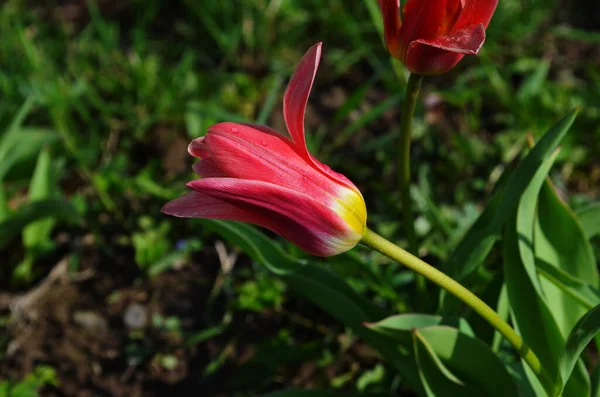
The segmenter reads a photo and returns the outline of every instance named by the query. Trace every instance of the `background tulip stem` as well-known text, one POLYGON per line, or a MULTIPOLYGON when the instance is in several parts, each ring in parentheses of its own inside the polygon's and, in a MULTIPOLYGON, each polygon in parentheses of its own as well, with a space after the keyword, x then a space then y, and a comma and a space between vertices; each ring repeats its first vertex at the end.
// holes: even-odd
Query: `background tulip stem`
POLYGON ((463 302, 481 316, 505 338, 515 349, 536 375, 549 395, 553 395, 554 383, 551 377, 542 366, 537 356, 508 323, 488 305, 466 288, 456 281, 427 263, 392 243, 369 229, 365 230, 361 243, 377 251, 414 271, 450 293, 463 302))
MULTIPOLYGON (((412 209, 412 201, 410 195, 410 152, 413 118, 423 76, 418 74, 411 73, 408 80, 405 97, 402 105, 400 125, 400 138, 397 168, 403 219, 403 225, 407 234, 409 251, 418 254, 418 243, 415 231, 412 209)), ((421 307, 428 306, 428 302, 426 290, 426 283, 423 277, 417 276, 416 282, 418 301, 421 307)))

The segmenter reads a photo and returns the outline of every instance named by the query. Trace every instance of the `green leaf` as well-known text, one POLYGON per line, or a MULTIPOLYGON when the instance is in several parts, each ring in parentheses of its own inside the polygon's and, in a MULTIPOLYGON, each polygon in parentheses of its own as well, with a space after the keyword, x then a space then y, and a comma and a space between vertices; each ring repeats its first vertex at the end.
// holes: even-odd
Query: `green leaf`
POLYGON ((410 335, 414 330, 438 325, 443 325, 456 326, 465 333, 473 336, 473 332, 465 319, 457 317, 444 317, 435 315, 419 314, 414 314, 411 313, 407 314, 394 315, 386 318, 375 323, 364 324, 369 328, 381 333, 388 335, 396 339, 400 339, 406 341, 410 340, 410 335))
POLYGON ((42 147, 56 140, 59 136, 55 133, 50 131, 39 129, 21 129, 18 134, 14 134, 6 135, 0 145, 0 157, 2 160, 0 163, 0 181, 3 181, 7 174, 15 165, 25 161, 32 160, 39 154, 42 147))
POLYGON ((582 280, 575 277, 561 269, 550 264, 542 260, 538 259, 536 263, 538 274, 572 297, 589 310, 600 303, 600 289, 594 287, 590 285, 582 280))
POLYGON ((535 390, 529 380, 524 368, 525 364, 521 361, 513 361, 506 365, 507 370, 515 382, 519 391, 518 396, 521 397, 538 397, 543 396, 546 394, 541 385, 535 390))
MULTIPOLYGON (((547 305, 545 300, 540 297, 521 258, 516 227, 516 218, 514 214, 505 229, 504 248, 504 272, 507 291, 512 312, 513 324, 524 340, 537 355, 542 365, 553 378, 559 379, 559 373, 557 363, 565 340, 556 321, 547 305)), ((582 367, 578 367, 577 376, 573 377, 567 385, 564 395, 566 397, 577 397, 589 394, 589 381, 582 367)), ((540 396, 544 393, 529 367, 523 364, 531 384, 540 396)))
MULTIPOLYGON (((524 340, 540 355, 540 360, 546 366, 555 364, 566 334, 560 330, 565 323, 563 314, 557 306, 556 300, 568 299, 569 310, 574 311, 583 310, 581 304, 552 284, 547 276, 542 279, 538 278, 540 260, 536 256, 540 240, 536 221, 543 215, 537 213, 540 207, 539 198, 541 194, 547 186, 547 175, 558 153, 556 150, 552 155, 545 160, 532 179, 529 185, 521 197, 517 211, 515 240, 518 247, 518 257, 510 259, 509 255, 511 240, 507 237, 505 244, 505 275, 513 316, 518 329, 522 330, 524 340), (561 295, 550 300, 546 293, 550 288, 555 288, 554 292, 561 295), (542 332, 536 330, 540 324, 545 324, 542 332), (514 274, 511 279, 507 279, 507 272, 514 274), (543 345, 553 344, 550 349, 543 345), (539 333, 540 337, 535 336, 539 333)), ((572 396, 587 389, 586 373, 580 371, 568 389, 572 396)), ((535 383, 532 372, 526 367, 526 373, 530 380, 535 383)), ((507 225, 507 229, 511 229, 514 225, 507 225)), ((512 232, 506 232, 512 236, 512 232)))
POLYGON ((420 376, 428 395, 488 395, 495 396, 516 395, 516 386, 502 363, 486 344, 475 338, 470 328, 464 319, 446 318, 439 316, 419 314, 403 314, 389 317, 376 323, 366 324, 369 328, 391 336, 405 344, 407 340, 417 338, 413 345, 419 364, 420 376), (460 324, 464 331, 448 326, 448 324, 460 324), (466 390, 473 387, 486 392, 473 394, 473 390, 466 390), (459 378, 454 377, 454 373, 461 374, 459 378), (482 365, 485 371, 481 371, 482 365))
POLYGON ((362 373, 356 382, 356 388, 361 392, 365 390, 370 386, 380 384, 384 380, 385 374, 385 368, 382 364, 378 364, 371 370, 367 370, 362 373))
POLYGON ((8 140, 13 139, 11 136, 17 134, 19 129, 23 124, 27 116, 31 111, 35 103, 34 97, 30 95, 25 100, 11 121, 10 125, 8 127, 5 131, 0 144, 0 155, 4 155, 9 148, 4 146, 8 140))
POLYGON ((223 324, 224 325, 219 325, 208 328, 198 332, 192 335, 185 341, 188 346, 194 346, 199 344, 219 335, 224 332, 227 328, 227 326, 223 324))
MULTIPOLYGON (((48 148, 44 148, 40 153, 29 188, 29 202, 41 201, 56 195, 57 187, 54 178, 54 171, 52 165, 50 152, 48 148)), ((23 229, 23 242, 26 248, 33 249, 38 249, 48 245, 50 241, 50 234, 55 224, 55 220, 51 218, 47 218, 32 223, 23 229)))
POLYGON ((516 97, 521 103, 526 104, 534 97, 538 96, 543 86, 546 81, 547 77, 550 67, 550 62, 545 60, 544 61, 540 61, 537 67, 524 81, 521 85, 517 93, 516 97))
POLYGON ((510 375, 502 362, 486 344, 479 340, 462 332, 455 328, 446 326, 433 326, 420 329, 416 331, 421 338, 427 341, 432 350, 447 367, 451 371, 459 375, 460 380, 466 385, 475 387, 484 392, 477 394, 459 394, 463 395, 480 395, 504 397, 505 396, 518 396, 517 388, 510 375))
POLYGON ((418 334, 418 330, 412 333, 414 342, 413 346, 414 350, 420 377, 427 396, 430 397, 450 397, 464 395, 482 395, 480 390, 472 390, 472 387, 466 386, 453 374, 447 369, 428 342, 418 334))
POLYGON ((8 201, 8 199, 7 194, 5 189, 2 185, 2 183, 0 180, 0 222, 1 222, 7 218, 9 214, 8 201))
MULTIPOLYGON (((416 331, 412 334, 414 343, 413 347, 420 378, 427 397, 448 397, 466 395, 465 386, 449 379, 448 374, 449 370, 442 364, 440 359, 430 347, 427 342, 417 336, 416 331)), ((473 395, 479 395, 480 393, 470 394, 473 395)))
POLYGON ((576 324, 569 335, 559 358, 558 364, 561 377, 565 380, 569 380, 582 352, 588 344, 600 330, 600 304, 586 313, 576 324))
MULTIPOLYGON (((378 33, 378 36, 382 38, 384 37, 383 32, 383 24, 381 14, 381 10, 374 1, 365 0, 364 3, 373 24, 378 33)), ((385 42, 381 43, 385 46, 385 42)))
MULTIPOLYGON (((496 311, 500 316, 502 318, 507 321, 510 315, 510 307, 506 287, 506 286, 503 282, 498 298, 497 306, 496 311)), ((498 353, 502 344, 503 340, 503 336, 499 332, 495 330, 491 346, 492 351, 498 353)))
POLYGON ((280 246, 253 227, 249 225, 241 223, 215 220, 202 220, 202 222, 207 228, 216 232, 233 244, 240 248, 256 261, 266 266, 272 272, 278 275, 282 275, 287 274, 304 265, 304 262, 285 253, 280 246))
POLYGON ((41 201, 27 204, 22 206, 15 212, 11 214, 2 222, 0 222, 0 248, 3 248, 29 224, 38 220, 49 217, 74 222, 78 220, 78 215, 74 207, 68 201, 61 199, 49 199, 41 201))
POLYGON ((473 272, 483 261, 500 235, 501 230, 507 219, 507 214, 511 213, 517 206, 520 198, 538 169, 542 166, 543 162, 556 148, 572 124, 578 111, 574 110, 550 129, 519 164, 516 170, 512 173, 503 189, 498 190, 493 196, 486 208, 459 243, 446 265, 447 272, 454 278, 461 280, 473 272))
POLYGON ((460 386, 464 386, 464 383, 450 371, 442 361, 435 350, 426 338, 422 336, 419 330, 414 330, 413 334, 417 342, 421 344, 423 348, 427 351, 428 355, 438 369, 446 379, 455 384, 460 386))
POLYGON ((600 235, 600 202, 595 202, 581 208, 576 211, 577 216, 581 224, 582 229, 589 240, 594 237, 600 235))
MULTIPOLYGON (((505 230, 504 249, 504 271, 506 288, 512 311, 513 324, 529 347, 535 352, 544 368, 549 372, 550 376, 555 377, 558 373, 556 361, 564 342, 557 324, 553 317, 544 300, 540 298, 528 272, 526 271, 519 252, 519 242, 517 238, 516 223, 516 216, 512 216, 513 221, 508 224, 505 230)), ((539 394, 544 392, 539 389, 539 383, 532 379, 534 375, 524 362, 525 371, 533 386, 539 394)))
MULTIPOLYGON (((538 203, 538 213, 534 239, 535 254, 537 258, 560 269, 574 277, 584 280, 593 287, 598 287, 598 273, 592 248, 589 241, 584 234, 575 214, 557 195, 555 190, 546 182, 540 191, 538 203)), ((570 295, 566 293, 549 280, 542 278, 543 291, 550 308, 564 336, 566 336, 581 317, 587 310, 570 295)))
POLYGON ((404 346, 404 350, 400 350, 391 338, 376 332, 363 326, 364 322, 372 322, 384 317, 384 312, 364 297, 355 292, 344 280, 324 267, 308 264, 286 254, 279 245, 252 226, 246 224, 213 220, 202 220, 203 224, 223 237, 230 243, 236 245, 256 261, 263 264, 272 272, 280 277, 288 286, 293 291, 313 303, 345 325, 352 329, 354 333, 363 338, 369 345, 378 350, 383 357, 394 366, 407 383, 417 390, 421 389, 417 373, 414 367, 414 360, 411 346, 404 346))
POLYGON ((516 224, 518 239, 519 254, 525 270, 538 296, 543 298, 544 297, 540 281, 537 275, 535 263, 535 255, 533 247, 534 241, 534 237, 535 221, 537 213, 537 205, 539 193, 558 154, 558 149, 543 162, 520 199, 517 211, 517 217, 516 224))

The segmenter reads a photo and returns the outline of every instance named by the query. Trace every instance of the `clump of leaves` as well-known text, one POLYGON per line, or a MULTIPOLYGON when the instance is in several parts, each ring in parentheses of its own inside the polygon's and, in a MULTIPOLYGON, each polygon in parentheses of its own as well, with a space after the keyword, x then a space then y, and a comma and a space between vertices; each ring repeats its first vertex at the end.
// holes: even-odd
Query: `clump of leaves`
POLYGON ((0 397, 34 397, 38 396, 39 391, 44 385, 59 386, 59 381, 56 372, 52 367, 45 365, 37 365, 33 372, 27 374, 23 380, 14 382, 9 380, 0 382, 0 397))

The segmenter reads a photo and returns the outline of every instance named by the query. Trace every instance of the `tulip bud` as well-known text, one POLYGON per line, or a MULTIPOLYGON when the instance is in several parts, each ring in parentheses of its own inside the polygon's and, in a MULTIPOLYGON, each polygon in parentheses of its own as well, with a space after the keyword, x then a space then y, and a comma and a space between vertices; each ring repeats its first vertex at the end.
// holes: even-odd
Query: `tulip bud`
POLYGON ((221 219, 252 223, 267 228, 288 239, 304 250, 314 255, 329 256, 344 252, 355 246, 361 240, 366 224, 366 206, 360 191, 345 177, 317 160, 307 151, 304 128, 304 114, 308 98, 320 60, 321 42, 309 49, 302 59, 289 83, 284 98, 284 116, 291 139, 268 127, 225 122, 210 127, 206 135, 191 142, 187 152, 200 159, 193 167, 195 171, 201 178, 187 184, 193 191, 166 204, 161 211, 167 214, 180 217, 221 219))
POLYGON ((445 73, 451 69, 467 54, 477 54, 485 40, 485 31, 499 0, 407 0, 401 21, 399 0, 378 0, 382 12, 386 45, 392 56, 402 61, 411 72, 426 75, 431 75, 445 73))

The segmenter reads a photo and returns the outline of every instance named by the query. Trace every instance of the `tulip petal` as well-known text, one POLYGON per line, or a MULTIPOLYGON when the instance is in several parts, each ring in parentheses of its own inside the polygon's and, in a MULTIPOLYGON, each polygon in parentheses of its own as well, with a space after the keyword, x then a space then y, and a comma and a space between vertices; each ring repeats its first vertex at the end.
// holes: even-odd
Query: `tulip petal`
POLYGON ((482 24, 485 30, 488 25, 498 4, 498 0, 466 0, 465 4, 461 13, 453 28, 457 30, 462 29, 470 25, 482 24))
POLYGON ((398 34, 401 26, 400 15, 400 0, 378 0, 383 19, 384 29, 384 35, 386 44, 392 56, 399 58, 400 56, 400 44, 398 34))
MULTIPOLYGON (((268 182, 316 197, 322 197, 322 200, 333 198, 342 187, 350 182, 339 174, 329 171, 336 179, 326 176, 323 171, 309 163, 295 150, 295 145, 287 138, 269 129, 259 130, 252 126, 229 123, 220 123, 210 128, 205 140, 211 150, 211 158, 214 162, 214 168, 210 162, 198 167, 201 175, 219 176, 213 172, 221 171, 223 175, 235 178, 268 182), (345 183, 341 184, 336 180, 342 179, 345 183)), ((330 168, 318 162, 321 168, 330 168)), ((201 159, 201 163, 209 159, 201 159)))
POLYGON ((410 44, 405 63, 409 70, 413 72, 425 75, 438 74, 446 72, 454 67, 462 58, 466 54, 476 54, 481 47, 485 38, 485 32, 482 25, 476 25, 464 29, 458 32, 453 32, 446 36, 430 40, 418 40, 410 44))
POLYGON ((220 169, 216 162, 211 158, 203 158, 193 164, 192 168, 200 177, 204 178, 225 177, 230 177, 224 171, 220 169))
POLYGON ((447 35, 428 40, 422 39, 414 41, 409 48, 409 53, 415 46, 424 45, 436 48, 442 50, 462 54, 477 54, 485 40, 485 29, 482 23, 468 26, 462 29, 452 31, 447 35))
POLYGON ((444 19, 449 17, 446 8, 446 0, 408 0, 404 10, 404 17, 399 34, 399 39, 405 49, 412 42, 419 39, 431 39, 445 34, 450 26, 446 27, 448 23, 444 23, 444 19))
POLYGON ((206 146, 205 137, 201 137, 193 140, 191 142, 188 146, 188 153, 192 156, 198 158, 205 158, 210 156, 209 150, 206 146))
POLYGON ((304 125, 305 112, 308 99, 313 84, 320 60, 322 43, 319 42, 311 47, 302 58, 298 64, 295 71, 288 84, 284 97, 283 109, 284 117, 287 127, 292 139, 296 145, 299 154, 310 162, 310 157, 306 145, 304 125))
MULTIPOLYGON (((261 225, 270 229, 296 244, 302 249, 314 255, 327 256, 337 252, 342 252, 357 244, 361 235, 355 232, 329 207, 309 196, 284 187, 261 181, 241 180, 229 178, 210 178, 189 182, 188 186, 205 196, 209 196, 230 204, 244 213, 235 213, 236 217, 252 215, 257 219, 244 221, 261 225)), ((210 215, 218 211, 213 209, 210 215)))
POLYGON ((332 172, 329 167, 325 167, 309 153, 306 145, 304 123, 305 112, 308 99, 320 61, 322 43, 320 42, 311 47, 302 58, 288 84, 284 97, 283 111, 286 124, 291 137, 294 144, 294 148, 301 157, 328 178, 334 181, 358 192, 357 188, 345 178, 340 178, 338 173, 332 172))

